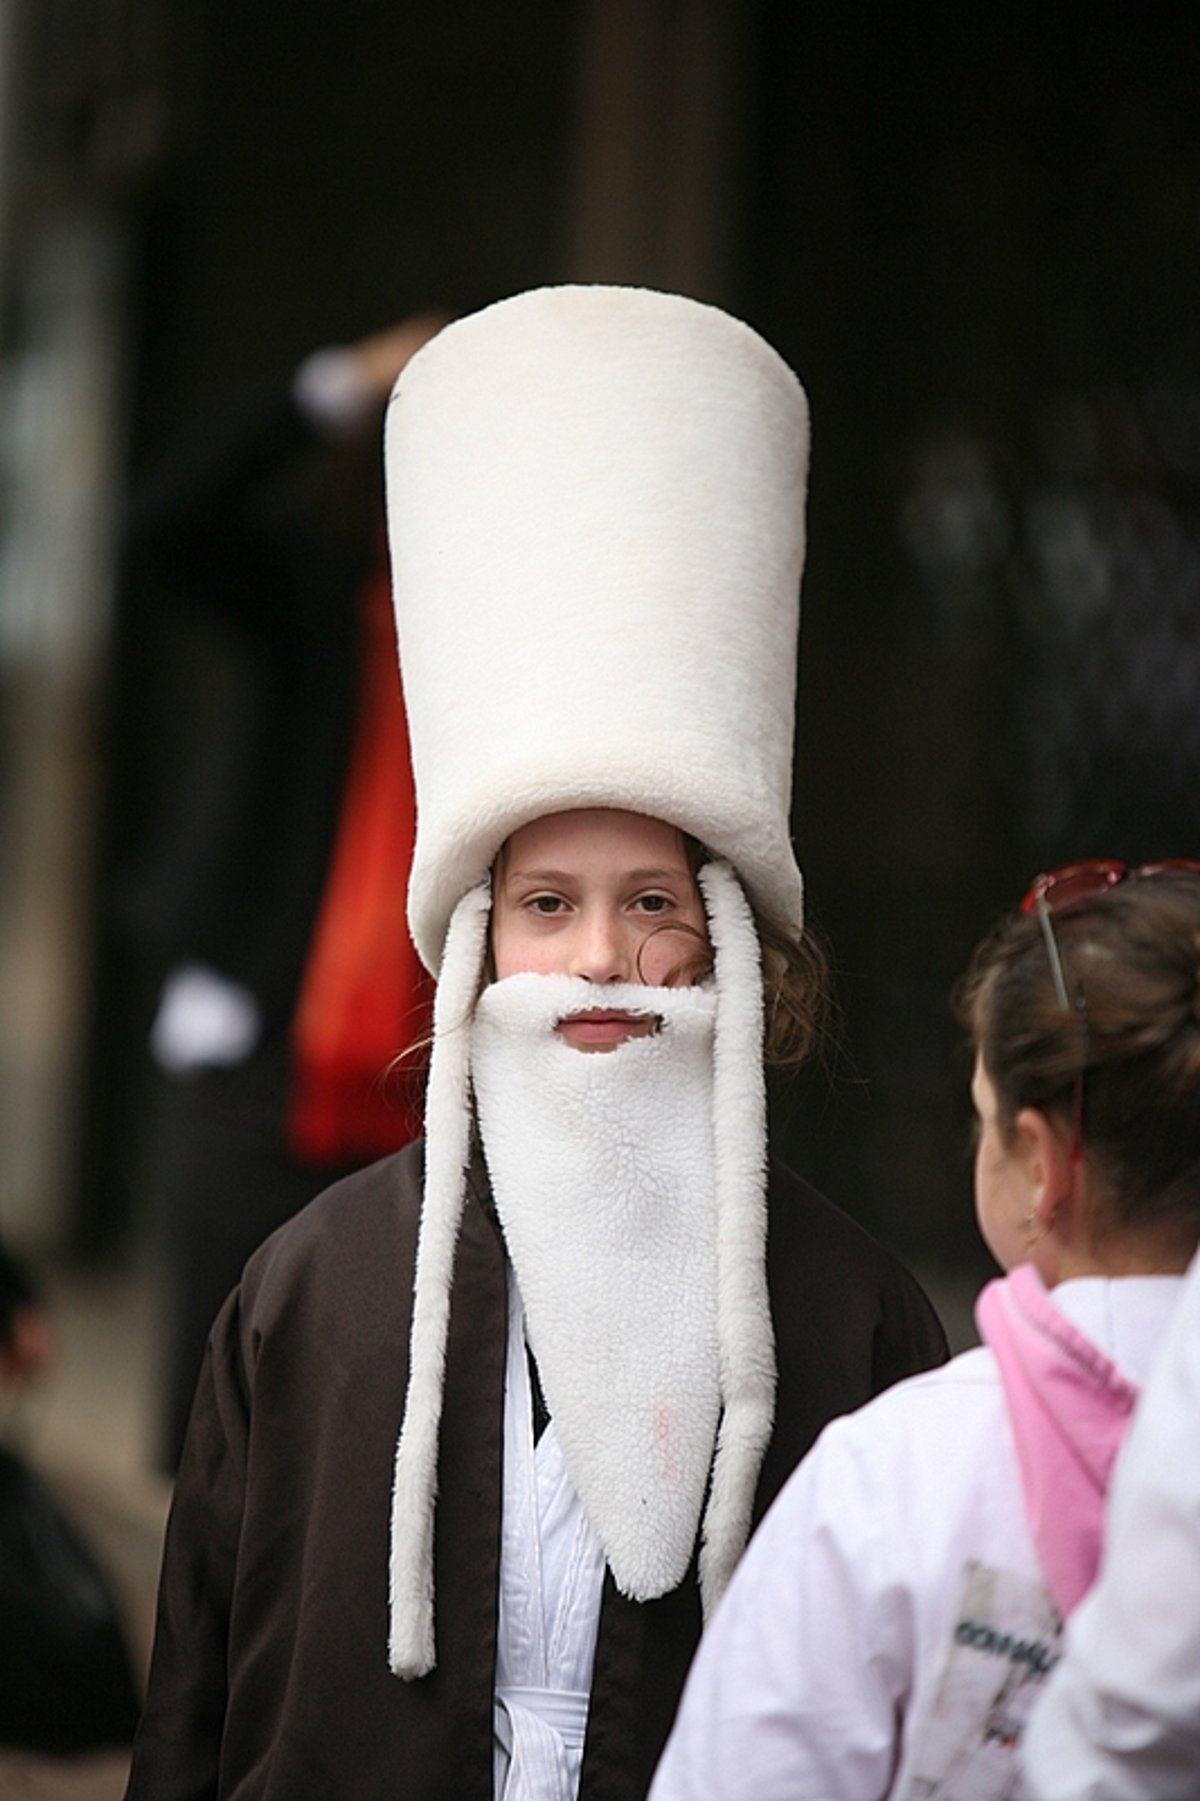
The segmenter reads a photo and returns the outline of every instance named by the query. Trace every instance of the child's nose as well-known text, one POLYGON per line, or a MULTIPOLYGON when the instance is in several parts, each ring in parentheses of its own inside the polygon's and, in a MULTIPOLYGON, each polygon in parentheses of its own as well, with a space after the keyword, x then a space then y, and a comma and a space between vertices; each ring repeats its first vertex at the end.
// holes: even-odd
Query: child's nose
POLYGON ((607 915, 598 915, 581 921, 570 973, 595 983, 625 982, 633 979, 633 962, 629 946, 629 937, 619 921, 607 915))

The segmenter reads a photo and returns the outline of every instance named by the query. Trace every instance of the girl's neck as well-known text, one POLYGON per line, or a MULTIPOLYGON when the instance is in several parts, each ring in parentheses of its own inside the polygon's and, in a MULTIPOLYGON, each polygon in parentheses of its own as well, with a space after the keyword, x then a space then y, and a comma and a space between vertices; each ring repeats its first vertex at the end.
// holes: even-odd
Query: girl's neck
POLYGON ((1048 1268, 1038 1268, 1047 1287, 1054 1287, 1058 1282, 1081 1277, 1112 1278, 1183 1274, 1197 1249, 1194 1227, 1184 1232, 1173 1226, 1169 1229, 1137 1232, 1111 1232, 1092 1242, 1046 1244, 1048 1268))

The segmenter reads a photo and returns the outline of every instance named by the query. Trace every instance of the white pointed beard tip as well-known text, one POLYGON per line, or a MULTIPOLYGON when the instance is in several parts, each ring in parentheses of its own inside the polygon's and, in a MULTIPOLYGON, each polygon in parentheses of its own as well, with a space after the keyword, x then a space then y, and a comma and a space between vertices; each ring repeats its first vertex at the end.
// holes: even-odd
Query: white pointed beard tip
POLYGON ((655 1601, 674 1591, 685 1578, 691 1559, 691 1547, 684 1547, 673 1557, 664 1547, 664 1557, 652 1572, 643 1567, 639 1573, 633 1574, 626 1572, 619 1575, 608 1559, 615 1586, 624 1597, 640 1604, 655 1601))

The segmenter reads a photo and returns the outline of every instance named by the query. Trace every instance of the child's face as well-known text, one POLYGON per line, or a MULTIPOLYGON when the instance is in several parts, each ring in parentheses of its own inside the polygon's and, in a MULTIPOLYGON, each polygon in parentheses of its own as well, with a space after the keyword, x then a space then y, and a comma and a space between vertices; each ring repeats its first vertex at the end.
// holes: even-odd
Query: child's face
MULTIPOLYGON (((597 984, 634 983, 662 986, 693 979, 697 962, 707 963, 708 934, 703 908, 679 829, 647 816, 613 809, 582 809, 544 816, 512 834, 495 866, 491 949, 497 979, 524 972, 573 975, 597 984)), ((596 1008, 560 1021, 558 1032, 574 1049, 607 1051, 631 1037, 654 1032, 658 1017, 596 1008)))

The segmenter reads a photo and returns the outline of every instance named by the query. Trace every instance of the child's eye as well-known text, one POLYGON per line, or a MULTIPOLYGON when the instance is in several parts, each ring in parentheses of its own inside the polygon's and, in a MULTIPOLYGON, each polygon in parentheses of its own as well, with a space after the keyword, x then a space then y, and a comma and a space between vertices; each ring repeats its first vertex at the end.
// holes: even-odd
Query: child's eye
POLYGON ((562 897, 551 894, 540 894, 529 897, 524 904, 527 909, 540 916, 551 917, 556 915, 564 909, 566 904, 562 897))
POLYGON ((650 893, 638 897, 635 904, 643 912, 656 915, 666 912, 672 907, 673 903, 668 896, 656 893, 650 893))

